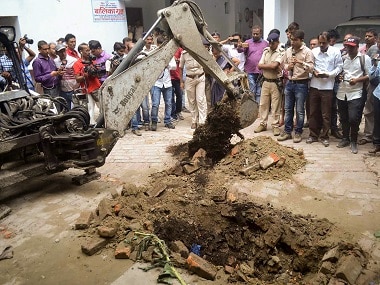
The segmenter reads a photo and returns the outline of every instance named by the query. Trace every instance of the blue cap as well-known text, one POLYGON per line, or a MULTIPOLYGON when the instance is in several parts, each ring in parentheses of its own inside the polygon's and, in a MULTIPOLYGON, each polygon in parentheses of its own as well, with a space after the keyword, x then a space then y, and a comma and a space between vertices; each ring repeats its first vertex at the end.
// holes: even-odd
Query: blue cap
POLYGON ((268 43, 269 42, 279 41, 279 35, 276 33, 270 33, 267 39, 268 43))

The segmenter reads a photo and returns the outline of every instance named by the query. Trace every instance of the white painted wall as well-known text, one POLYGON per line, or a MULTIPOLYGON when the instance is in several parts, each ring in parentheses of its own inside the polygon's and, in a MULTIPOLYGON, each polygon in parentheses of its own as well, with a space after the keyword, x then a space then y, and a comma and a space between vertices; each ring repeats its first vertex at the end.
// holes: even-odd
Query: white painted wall
POLYGON ((126 22, 93 22, 91 1, 85 0, 0 0, 0 24, 16 24, 14 23, 4 23, 17 18, 18 24, 17 38, 26 34, 35 41, 31 47, 37 54, 37 41, 44 40, 48 42, 55 41, 60 37, 64 37, 67 33, 71 33, 75 35, 77 40, 77 46, 81 43, 94 39, 99 40, 103 47, 107 52, 111 53, 113 49, 113 45, 115 41, 121 41, 127 34, 127 26, 126 22), (10 18, 3 16, 15 16, 10 18))
MULTIPOLYGON (((305 31, 306 40, 324 30, 331 28, 353 16, 364 15, 373 15, 380 14, 380 7, 379 0, 289 0, 196 0, 203 13, 210 32, 217 30, 225 38, 235 32, 251 35, 249 23, 245 21, 244 12, 246 8, 256 13, 265 6, 264 13, 264 38, 271 28, 278 28, 281 32, 281 41, 285 41, 285 30, 288 24, 295 19, 305 31), (229 3, 229 14, 225 13, 225 2, 229 3), (291 9, 294 2, 294 10, 291 9)), ((31 48, 37 51, 36 45, 38 40, 54 41, 68 33, 73 33, 77 38, 77 44, 98 38, 106 51, 111 52, 114 41, 119 41, 127 35, 127 23, 118 22, 114 23, 105 22, 94 23, 92 19, 92 9, 90 0, 0 0, 0 25, 9 24, 14 25, 18 28, 17 33, 18 38, 26 33, 31 38, 36 42, 31 48)), ((124 0, 126 8, 131 7, 141 7, 143 11, 144 29, 148 30, 157 19, 157 11, 169 5, 171 0, 124 0)), ((256 17, 254 24, 259 22, 256 17)))

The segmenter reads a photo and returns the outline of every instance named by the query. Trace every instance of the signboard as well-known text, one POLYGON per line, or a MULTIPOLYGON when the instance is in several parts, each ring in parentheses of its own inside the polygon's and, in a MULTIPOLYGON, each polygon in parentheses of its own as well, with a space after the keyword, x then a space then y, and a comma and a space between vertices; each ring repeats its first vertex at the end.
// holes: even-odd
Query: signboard
POLYGON ((93 21, 96 22, 126 22, 126 14, 125 10, 124 1, 112 0, 92 0, 92 7, 93 21))

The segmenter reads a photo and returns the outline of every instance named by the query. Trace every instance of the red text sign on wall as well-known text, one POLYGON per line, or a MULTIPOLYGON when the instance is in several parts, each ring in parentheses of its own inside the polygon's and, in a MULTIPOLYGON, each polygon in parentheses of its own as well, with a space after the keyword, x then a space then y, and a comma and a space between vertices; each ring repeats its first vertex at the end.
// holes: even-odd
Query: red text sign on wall
POLYGON ((117 22, 126 21, 126 15, 124 3, 123 1, 113 0, 92 0, 92 7, 93 21, 96 22, 117 22))

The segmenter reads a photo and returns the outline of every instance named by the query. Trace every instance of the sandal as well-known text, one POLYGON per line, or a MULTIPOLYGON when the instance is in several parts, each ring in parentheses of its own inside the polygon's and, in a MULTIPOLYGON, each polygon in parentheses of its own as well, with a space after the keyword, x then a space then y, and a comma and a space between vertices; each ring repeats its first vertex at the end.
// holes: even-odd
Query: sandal
POLYGON ((368 143, 370 142, 363 138, 361 139, 360 139, 358 143, 359 145, 363 145, 367 143, 368 143))

